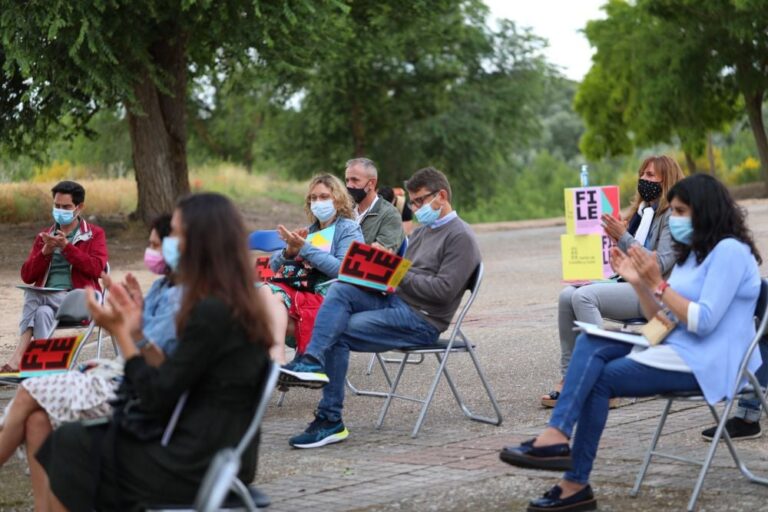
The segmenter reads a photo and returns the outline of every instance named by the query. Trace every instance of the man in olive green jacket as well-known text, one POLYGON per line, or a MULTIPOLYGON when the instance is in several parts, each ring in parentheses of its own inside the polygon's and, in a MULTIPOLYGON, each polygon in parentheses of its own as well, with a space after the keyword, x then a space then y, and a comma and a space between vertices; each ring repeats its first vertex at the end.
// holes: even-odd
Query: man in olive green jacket
POLYGON ((365 242, 394 252, 398 251, 405 238, 400 213, 394 206, 377 195, 377 168, 371 160, 366 158, 357 158, 350 160, 346 163, 345 178, 347 189, 356 204, 355 212, 362 231, 365 242))

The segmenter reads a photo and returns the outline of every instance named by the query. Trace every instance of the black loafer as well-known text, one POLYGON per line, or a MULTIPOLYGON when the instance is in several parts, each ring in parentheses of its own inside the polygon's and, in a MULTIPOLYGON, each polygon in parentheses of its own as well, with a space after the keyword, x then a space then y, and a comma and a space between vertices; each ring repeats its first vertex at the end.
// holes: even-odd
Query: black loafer
POLYGON ((568 512, 589 511, 597 509, 597 502, 589 485, 575 494, 567 498, 561 499, 562 489, 556 484, 540 498, 530 502, 527 511, 530 512, 540 512, 544 511, 557 512, 568 512))
POLYGON ((500 459, 505 462, 512 465, 525 468, 559 471, 566 471, 572 469, 571 451, 569 445, 566 443, 542 447, 533 447, 534 439, 522 443, 516 447, 504 447, 500 453, 500 459))

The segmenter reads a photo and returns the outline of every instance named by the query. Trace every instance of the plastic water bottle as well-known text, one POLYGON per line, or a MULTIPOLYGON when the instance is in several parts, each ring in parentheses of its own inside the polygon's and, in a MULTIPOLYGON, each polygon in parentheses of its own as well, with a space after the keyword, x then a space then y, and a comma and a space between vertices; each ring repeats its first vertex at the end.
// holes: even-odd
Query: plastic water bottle
POLYGON ((588 187, 589 185, 589 178, 588 165, 586 164, 582 164, 580 169, 580 179, 581 187, 588 187))

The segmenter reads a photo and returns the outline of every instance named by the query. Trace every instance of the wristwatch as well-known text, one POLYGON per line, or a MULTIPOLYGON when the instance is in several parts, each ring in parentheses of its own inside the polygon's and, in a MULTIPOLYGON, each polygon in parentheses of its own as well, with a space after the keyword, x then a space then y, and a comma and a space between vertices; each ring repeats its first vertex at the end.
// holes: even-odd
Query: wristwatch
POLYGON ((662 300, 662 297, 665 290, 670 286, 668 282, 666 281, 662 281, 657 287, 654 291, 653 294, 658 300, 662 300))

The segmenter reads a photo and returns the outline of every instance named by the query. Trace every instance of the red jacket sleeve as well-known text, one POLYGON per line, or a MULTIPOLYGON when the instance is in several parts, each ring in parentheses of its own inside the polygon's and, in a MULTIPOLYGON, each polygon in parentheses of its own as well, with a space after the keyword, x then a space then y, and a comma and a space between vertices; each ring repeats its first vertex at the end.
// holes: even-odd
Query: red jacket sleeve
POLYGON ((23 264, 20 271, 22 282, 29 284, 33 284, 44 277, 49 267, 53 255, 43 255, 42 250, 44 243, 42 238, 39 232, 35 239, 31 250, 26 260, 23 264))
POLYGON ((91 239, 87 245, 87 249, 79 247, 71 243, 67 244, 62 251, 63 255, 71 265, 83 274, 97 280, 105 269, 108 257, 106 242, 104 231, 100 228, 91 224, 91 229, 93 234, 91 239))

